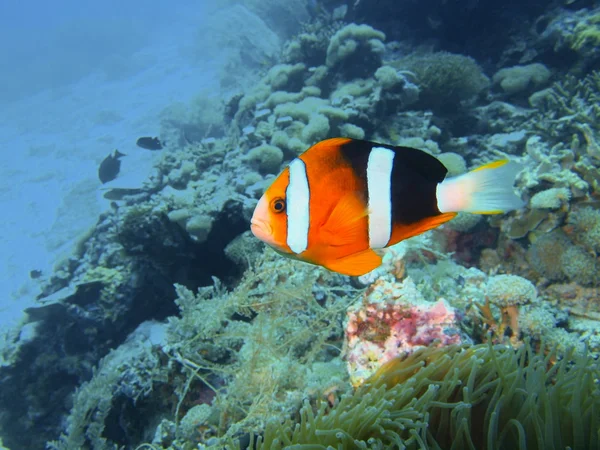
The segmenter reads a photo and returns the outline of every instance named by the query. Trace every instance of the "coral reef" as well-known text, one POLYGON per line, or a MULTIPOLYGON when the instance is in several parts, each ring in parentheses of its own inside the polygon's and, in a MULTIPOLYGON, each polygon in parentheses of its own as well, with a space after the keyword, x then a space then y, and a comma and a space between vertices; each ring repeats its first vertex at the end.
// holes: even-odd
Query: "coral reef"
MULTIPOLYGON (((161 324, 144 323, 132 334, 122 346, 111 352, 100 361, 94 377, 88 382, 82 384, 74 396, 73 405, 66 429, 59 441, 51 442, 48 448, 57 450, 79 448, 91 448, 96 449, 109 448, 127 436, 130 440, 136 434, 140 440, 142 430, 137 422, 133 420, 133 411, 149 413, 154 409, 159 410, 157 406, 146 400, 151 392, 165 386, 169 381, 167 369, 161 368, 160 353, 154 349, 162 345, 165 335, 165 326, 161 324), (128 422, 123 419, 128 416, 132 418, 128 422), (119 416, 115 412, 120 411, 119 416)), ((152 421, 149 414, 145 420, 152 421)))
POLYGON ((240 447, 269 448, 379 448, 394 445, 403 448, 597 448, 598 366, 593 357, 600 353, 598 273, 600 248, 600 160, 598 43, 598 8, 590 2, 466 2, 463 9, 445 0, 349 2, 292 2, 250 0, 222 6, 199 36, 203 50, 241 43, 240 52, 231 55, 220 81, 227 95, 203 91, 187 104, 168 105, 161 115, 160 139, 166 143, 150 180, 138 190, 112 193, 113 205, 81 241, 76 254, 58 263, 55 272, 41 282, 39 299, 18 329, 3 333, 0 355, 0 424, 3 444, 9 448, 176 449, 240 447), (451 177, 491 161, 508 157, 523 165, 515 187, 527 204, 522 210, 495 216, 461 214, 442 227, 385 250, 381 267, 355 280, 276 255, 246 233, 255 202, 283 166, 319 140, 340 135, 420 148, 441 159, 451 177))
POLYGON ((342 317, 354 290, 344 283, 345 278, 289 259, 283 264, 271 250, 256 259, 236 289, 228 292, 217 279, 213 286, 202 288, 195 293, 181 285, 176 285, 177 303, 182 317, 171 316, 166 324, 143 324, 117 349, 109 353, 100 364, 96 375, 78 390, 68 427, 61 439, 51 444, 51 448, 82 448, 107 449, 128 443, 149 440, 158 448, 185 446, 191 443, 212 440, 217 443, 252 430, 262 429, 270 417, 277 414, 290 415, 301 406, 304 391, 312 398, 326 398, 332 392, 344 392, 350 387, 345 368, 339 359, 343 331, 342 317), (147 410, 156 415, 141 423, 137 414, 147 410))
POLYGON ((323 358, 331 351, 336 352, 335 347, 327 350, 327 343, 334 343, 342 338, 341 316, 347 305, 347 299, 341 295, 345 290, 342 277, 292 261, 280 262, 272 251, 267 251, 232 293, 221 292, 219 286, 203 289, 196 295, 181 286, 177 287, 179 295, 177 302, 182 312, 182 318, 171 318, 169 322, 168 352, 188 375, 190 382, 189 389, 199 389, 206 384, 206 376, 216 369, 222 388, 215 388, 216 396, 212 406, 212 414, 220 418, 211 433, 228 430, 226 435, 231 436, 240 431, 262 428, 269 417, 277 412, 291 411, 300 406, 301 397, 294 394, 310 389, 316 397, 337 383, 341 388, 346 383, 340 366, 328 363, 331 357, 323 358), (325 369, 340 374, 329 379, 318 374, 325 369))
POLYGON ((598 45, 600 37, 600 11, 597 7, 593 9, 566 10, 554 15, 549 15, 543 23, 542 39, 550 45, 555 53, 572 56, 574 60, 573 71, 581 72, 599 60, 598 45))
POLYGON ((513 275, 497 275, 489 278, 486 292, 487 298, 494 304, 501 307, 505 307, 528 304, 536 300, 537 294, 535 286, 528 279, 513 275))
POLYGON ((428 305, 408 278, 401 283, 386 283, 381 280, 373 284, 360 305, 348 308, 345 330, 345 359, 347 360, 351 383, 355 386, 359 385, 382 365, 394 358, 410 353, 422 346, 460 344, 462 340, 459 331, 459 318, 456 311, 443 300, 428 305))
POLYGON ((529 91, 534 91, 544 86, 550 78, 551 73, 543 64, 535 63, 524 66, 516 66, 499 70, 492 78, 492 82, 499 85, 505 93, 511 95, 529 91))
MULTIPOLYGON (((537 299, 537 291, 534 285, 527 279, 514 275, 497 275, 489 278, 486 291, 486 301, 498 307, 502 316, 501 324, 497 330, 493 330, 497 335, 504 336, 510 330, 511 341, 514 345, 518 345, 518 337, 520 333, 520 317, 519 305, 529 305, 537 299)), ((490 318, 489 304, 481 310, 490 318)))
POLYGON ((330 39, 326 54, 326 63, 328 67, 337 69, 338 74, 342 74, 345 79, 361 78, 371 76, 381 64, 381 60, 384 49, 385 34, 375 29, 368 25, 349 24, 336 32, 330 39))
POLYGON ((467 56, 445 52, 435 52, 437 53, 412 55, 397 62, 397 66, 413 74, 420 89, 419 106, 440 111, 449 110, 454 110, 460 107, 460 103, 470 99, 488 87, 490 82, 474 59, 467 56))
POLYGON ((600 210, 590 207, 582 207, 569 214, 568 222, 573 228, 572 230, 575 241, 583 246, 588 251, 594 253, 600 253, 600 210))

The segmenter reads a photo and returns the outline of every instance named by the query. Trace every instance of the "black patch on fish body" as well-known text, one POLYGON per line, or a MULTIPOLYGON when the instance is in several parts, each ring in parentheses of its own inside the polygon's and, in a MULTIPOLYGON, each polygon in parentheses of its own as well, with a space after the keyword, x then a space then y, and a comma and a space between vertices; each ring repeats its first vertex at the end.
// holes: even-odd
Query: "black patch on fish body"
POLYGON ((98 176, 100 180, 103 184, 113 180, 116 178, 120 170, 121 163, 120 158, 126 155, 116 150, 107 156, 101 163, 98 170, 98 176))
POLYGON ((162 144, 158 138, 157 137, 151 138, 153 137, 141 137, 137 139, 136 144, 138 147, 143 148, 149 150, 159 150, 163 148, 162 144))
POLYGON ((369 155, 371 150, 375 144, 373 142, 357 140, 352 140, 341 146, 340 151, 343 157, 348 163, 357 177, 363 182, 366 187, 367 184, 367 168, 369 155))
POLYGON ((446 167, 436 158, 421 150, 408 147, 386 145, 368 141, 352 140, 340 148, 343 157, 351 166, 355 174, 367 185, 367 171, 368 159, 371 151, 375 146, 391 150, 395 153, 392 171, 391 189, 392 193, 392 223, 408 225, 429 217, 433 217, 441 214, 437 206, 436 188, 439 183, 443 181, 447 173, 446 167))

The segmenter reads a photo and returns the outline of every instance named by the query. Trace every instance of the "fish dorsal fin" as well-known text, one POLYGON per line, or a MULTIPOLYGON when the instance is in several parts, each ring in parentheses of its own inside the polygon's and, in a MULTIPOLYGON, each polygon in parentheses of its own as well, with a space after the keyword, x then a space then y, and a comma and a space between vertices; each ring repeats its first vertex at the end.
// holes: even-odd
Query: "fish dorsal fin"
POLYGON ((367 235, 367 223, 366 221, 367 211, 366 207, 355 192, 350 192, 343 196, 337 203, 325 223, 321 228, 321 239, 330 245, 336 247, 357 243, 361 239, 366 239, 367 235))
POLYGON ((382 258, 371 249, 368 249, 363 251, 341 258, 329 262, 324 266, 327 268, 338 273, 351 276, 361 276, 371 271, 380 266, 382 262, 382 258))

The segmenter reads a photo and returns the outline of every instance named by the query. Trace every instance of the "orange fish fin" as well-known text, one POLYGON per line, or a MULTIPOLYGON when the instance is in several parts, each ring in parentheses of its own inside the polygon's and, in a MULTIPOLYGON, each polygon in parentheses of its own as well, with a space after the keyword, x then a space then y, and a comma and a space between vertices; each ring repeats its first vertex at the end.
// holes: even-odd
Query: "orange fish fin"
POLYGON ((447 222, 456 217, 457 213, 455 212, 450 212, 448 213, 444 213, 436 216, 430 217, 419 222, 420 225, 419 230, 419 234, 437 227, 447 222))
POLYGON ((356 244, 360 239, 366 239, 367 233, 366 223, 367 210, 363 202, 358 198, 358 194, 351 192, 342 197, 338 202, 324 224, 320 229, 321 235, 321 240, 331 246, 336 247, 352 244, 356 244))
POLYGON ((341 258, 331 261, 323 265, 328 269, 344 275, 355 276, 363 275, 371 271, 380 266, 382 262, 382 258, 371 249, 369 249, 341 258))
POLYGON ((410 225, 398 225, 394 227, 390 241, 387 246, 393 245, 411 237, 419 235, 427 231, 435 228, 456 217, 457 213, 452 212, 448 213, 444 213, 436 216, 426 218, 410 225))

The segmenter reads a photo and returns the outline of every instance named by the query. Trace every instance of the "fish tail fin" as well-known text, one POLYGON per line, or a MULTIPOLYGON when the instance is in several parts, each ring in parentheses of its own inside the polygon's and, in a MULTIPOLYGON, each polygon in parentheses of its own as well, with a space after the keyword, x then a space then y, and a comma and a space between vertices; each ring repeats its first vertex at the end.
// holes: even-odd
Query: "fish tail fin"
POLYGON ((442 213, 463 211, 478 214, 498 214, 524 207, 524 202, 515 194, 513 186, 518 173, 522 170, 522 166, 515 162, 504 159, 487 164, 465 174, 447 179, 440 183, 437 188, 437 193, 438 208, 442 213))

